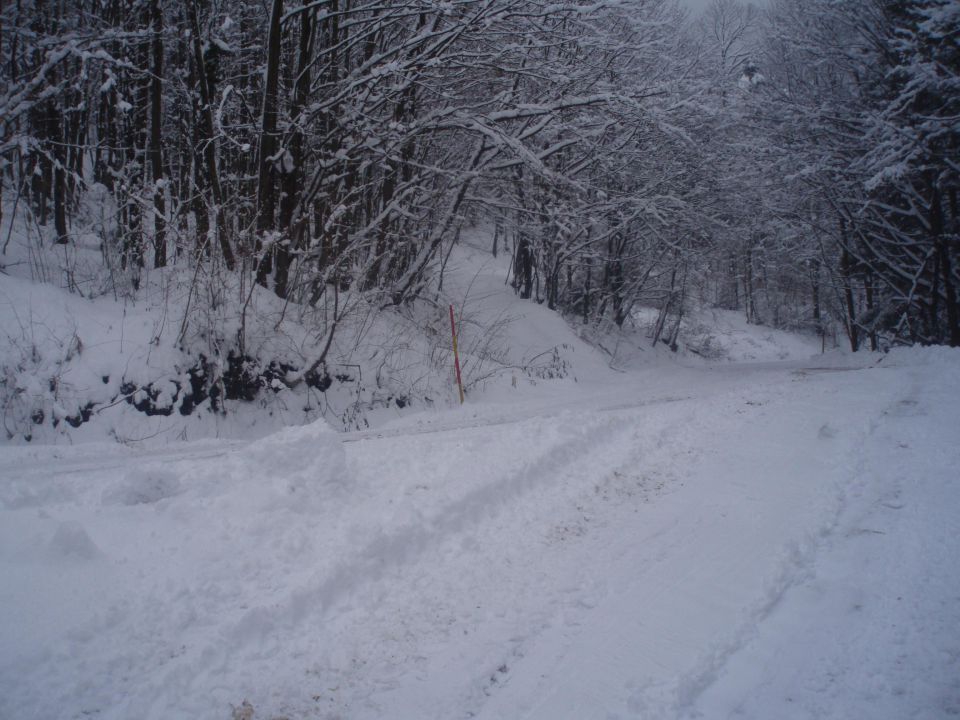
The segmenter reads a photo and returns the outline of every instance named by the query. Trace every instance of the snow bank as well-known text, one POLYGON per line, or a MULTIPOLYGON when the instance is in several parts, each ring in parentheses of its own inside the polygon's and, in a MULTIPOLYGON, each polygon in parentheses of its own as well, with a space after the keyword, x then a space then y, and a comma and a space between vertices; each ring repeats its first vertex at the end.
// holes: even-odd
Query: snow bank
POLYGON ((304 512, 317 509, 316 504, 327 502, 334 496, 342 496, 349 487, 349 475, 346 464, 346 457, 340 437, 321 419, 304 426, 284 428, 273 434, 253 442, 229 458, 236 474, 253 486, 250 490, 255 493, 270 493, 273 502, 304 512))

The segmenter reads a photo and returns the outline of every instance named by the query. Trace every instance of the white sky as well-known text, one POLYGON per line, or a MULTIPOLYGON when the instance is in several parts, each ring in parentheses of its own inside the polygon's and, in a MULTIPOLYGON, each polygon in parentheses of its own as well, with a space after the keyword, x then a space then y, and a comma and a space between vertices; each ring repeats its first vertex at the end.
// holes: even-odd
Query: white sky
MULTIPOLYGON (((710 5, 714 0, 679 0, 681 5, 690 9, 694 14, 698 13, 710 5)), ((766 4, 766 0, 752 0, 753 4, 762 6, 766 4)))
POLYGON ((681 0, 681 5, 685 6, 694 12, 698 12, 705 8, 709 5, 712 0, 681 0))

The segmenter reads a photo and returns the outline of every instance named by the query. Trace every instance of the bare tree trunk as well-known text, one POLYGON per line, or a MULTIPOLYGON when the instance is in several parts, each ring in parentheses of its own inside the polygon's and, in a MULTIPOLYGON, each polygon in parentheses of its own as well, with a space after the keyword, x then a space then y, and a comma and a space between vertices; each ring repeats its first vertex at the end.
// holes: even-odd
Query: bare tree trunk
MULTIPOLYGON (((871 273, 867 272, 864 278, 864 289, 867 314, 873 318, 874 302, 874 279, 871 273)), ((878 336, 875 327, 875 318, 869 330, 869 335, 871 350, 875 352, 879 350, 878 336)))
POLYGON ((161 135, 162 115, 163 42, 162 38, 163 17, 158 0, 151 0, 150 9, 153 28, 152 48, 152 75, 150 89, 150 147, 149 151, 154 192, 153 198, 154 202, 154 268, 160 268, 167 265, 165 205, 165 195, 163 185, 163 169, 161 135))
POLYGON ((592 256, 588 253, 585 259, 585 280, 582 301, 582 318, 583 324, 589 323, 590 305, 591 286, 592 278, 592 256))
POLYGON ((236 265, 235 258, 227 232, 223 205, 224 199, 218 171, 212 105, 212 90, 206 73, 202 48, 199 18, 197 10, 197 0, 187 0, 187 9, 191 28, 193 54, 201 97, 201 105, 199 109, 198 126, 205 164, 207 169, 208 180, 215 207, 215 230, 218 242, 226 267, 232 271, 236 265))
MULTIPOLYGON (((258 159, 257 212, 257 228, 259 235, 256 245, 257 253, 261 252, 263 234, 273 229, 276 199, 273 167, 277 160, 275 156, 277 152, 278 140, 277 133, 279 76, 281 49, 281 18, 283 10, 283 0, 273 0, 268 33, 266 68, 258 159)), ((264 253, 258 264, 256 279, 259 284, 266 286, 268 277, 272 269, 270 257, 271 251, 264 253)))
POLYGON ((749 245, 746 249, 743 260, 744 293, 745 311, 747 322, 751 324, 758 324, 758 314, 756 308, 756 297, 754 285, 753 264, 753 247, 749 245))
POLYGON ((848 241, 846 220, 841 216, 840 221, 841 246, 840 269, 843 285, 846 315, 845 324, 852 352, 856 352, 859 348, 859 335, 856 320, 856 310, 853 289, 853 262, 848 247, 848 241))
POLYGON ((310 86, 310 67, 314 37, 314 21, 313 12, 302 12, 301 17, 297 74, 290 116, 294 125, 289 146, 292 167, 285 169, 282 180, 282 194, 279 213, 279 226, 285 235, 285 244, 277 245, 274 284, 274 292, 284 299, 288 294, 289 270, 295 252, 300 249, 301 240, 308 218, 306 211, 301 205, 303 178, 303 136, 299 126, 301 121, 300 114, 306 103, 310 86))
POLYGON ((941 194, 940 189, 931 181, 930 186, 931 199, 930 206, 930 231, 933 236, 944 294, 947 319, 947 334, 949 345, 956 347, 960 345, 960 309, 958 311, 957 296, 953 282, 953 275, 951 259, 947 240, 944 236, 945 227, 941 194))
POLYGON ((518 233, 514 273, 516 286, 520 291, 520 297, 524 299, 531 298, 533 290, 533 279, 532 275, 533 263, 529 240, 524 232, 521 229, 518 233))
POLYGON ((48 100, 45 109, 46 120, 45 125, 47 145, 53 156, 53 162, 47 159, 50 175, 50 179, 45 182, 48 194, 51 190, 54 204, 54 223, 56 235, 55 243, 64 244, 68 243, 66 216, 66 189, 64 168, 66 163, 63 128, 61 120, 61 110, 53 100, 48 100))
POLYGON ((51 134, 55 139, 54 151, 55 163, 53 188, 54 210, 54 221, 57 244, 66 244, 68 240, 68 234, 66 218, 66 190, 65 173, 66 155, 63 141, 59 110, 52 103, 50 107, 51 117, 50 126, 51 134))
POLYGON ((956 187, 949 189, 949 210, 951 217, 949 233, 954 239, 953 244, 955 252, 951 258, 951 245, 946 238, 942 238, 940 250, 942 256, 941 271, 949 281, 945 281, 948 294, 948 319, 950 323, 949 334, 951 346, 960 347, 960 309, 958 305, 959 299, 957 289, 953 283, 953 275, 954 259, 957 250, 960 250, 960 208, 958 208, 958 195, 956 187))
POLYGON ((811 260, 810 265, 811 299, 812 305, 812 320, 819 331, 822 331, 821 300, 820 297, 820 281, 819 272, 820 264, 818 260, 811 260))

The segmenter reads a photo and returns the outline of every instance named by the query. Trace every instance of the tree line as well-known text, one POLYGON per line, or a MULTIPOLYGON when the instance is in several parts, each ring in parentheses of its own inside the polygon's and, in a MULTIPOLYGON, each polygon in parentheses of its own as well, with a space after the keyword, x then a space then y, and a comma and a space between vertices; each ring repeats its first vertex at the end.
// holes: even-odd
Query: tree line
MULTIPOLYGON (((752 321, 827 333, 838 327, 853 348, 917 342, 960 345, 957 172, 960 167, 960 8, 949 0, 782 0, 761 11, 733 0, 717 0, 699 19, 662 0, 551 2, 543 0, 267 0, 9 0, 0 11, 0 165, 3 213, 28 213, 49 243, 68 246, 91 228, 91 199, 100 205, 98 250, 112 290, 135 295, 154 269, 178 269, 220 287, 228 276, 248 279, 238 297, 208 296, 239 305, 255 285, 306 308, 354 297, 382 309, 435 294, 450 248, 468 223, 490 228, 492 251, 511 253, 510 281, 517 293, 589 324, 624 325, 641 306, 660 311, 650 339, 675 345, 683 315, 694 302, 739 309, 752 321)), ((218 337, 218 352, 245 352, 242 325, 218 337)))

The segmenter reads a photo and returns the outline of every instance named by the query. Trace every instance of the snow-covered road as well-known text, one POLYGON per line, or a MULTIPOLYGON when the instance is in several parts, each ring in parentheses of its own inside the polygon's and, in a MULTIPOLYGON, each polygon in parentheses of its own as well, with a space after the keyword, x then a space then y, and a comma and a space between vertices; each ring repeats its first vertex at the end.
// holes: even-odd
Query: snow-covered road
POLYGON ((803 369, 796 363, 636 373, 515 406, 489 404, 411 417, 381 430, 338 436, 318 425, 284 431, 249 445, 209 442, 145 454, 114 447, 4 449, 0 455, 0 718, 229 718, 247 702, 257 718, 447 718, 944 717, 960 711, 960 580, 957 573, 960 364, 954 351, 916 351, 892 356, 876 367, 845 371, 803 369))

